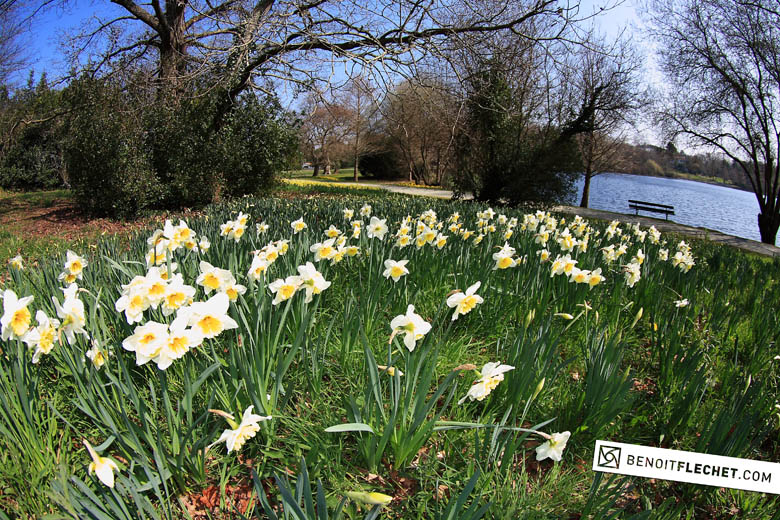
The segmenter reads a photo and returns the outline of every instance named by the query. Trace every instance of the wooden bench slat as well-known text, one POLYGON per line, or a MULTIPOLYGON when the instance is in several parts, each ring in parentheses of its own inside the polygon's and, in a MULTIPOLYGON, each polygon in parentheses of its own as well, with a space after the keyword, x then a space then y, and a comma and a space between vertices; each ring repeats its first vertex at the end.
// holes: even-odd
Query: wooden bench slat
POLYGON ((669 215, 674 215, 674 206, 667 205, 629 199, 629 208, 634 209, 637 216, 639 210, 660 213, 664 213, 667 220, 669 215))
POLYGON ((645 205, 654 206, 663 208, 674 209, 674 206, 655 203, 643 201, 629 199, 628 201, 629 203, 633 203, 645 205))

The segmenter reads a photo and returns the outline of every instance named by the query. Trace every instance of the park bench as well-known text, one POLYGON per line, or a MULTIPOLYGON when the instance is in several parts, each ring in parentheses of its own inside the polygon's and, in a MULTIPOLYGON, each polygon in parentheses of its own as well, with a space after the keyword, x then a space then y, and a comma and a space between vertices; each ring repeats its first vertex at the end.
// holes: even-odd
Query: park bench
POLYGON ((629 208, 634 209, 637 216, 639 210, 660 213, 664 213, 667 221, 669 215, 675 215, 673 206, 642 201, 634 200, 628 200, 629 208))

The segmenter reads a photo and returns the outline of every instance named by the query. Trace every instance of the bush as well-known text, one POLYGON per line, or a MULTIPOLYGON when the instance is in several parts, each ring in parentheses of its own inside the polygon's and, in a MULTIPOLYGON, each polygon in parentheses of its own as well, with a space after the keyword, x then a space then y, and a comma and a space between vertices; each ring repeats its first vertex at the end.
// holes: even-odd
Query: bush
POLYGON ((275 99, 270 99, 262 103, 253 95, 247 95, 242 98, 229 115, 224 125, 217 134, 214 149, 217 170, 224 183, 224 193, 229 196, 240 196, 254 194, 270 187, 273 183, 275 174, 290 167, 291 161, 297 157, 298 141, 294 126, 287 120, 281 107, 275 99))
POLYGON ((140 115, 127 107, 132 105, 121 92, 96 80, 81 79, 71 84, 67 94, 70 103, 79 109, 73 110, 68 122, 69 134, 64 143, 64 158, 75 199, 84 211, 94 215, 120 217, 133 217, 142 209, 154 206, 159 200, 161 191, 144 146, 145 133, 140 115))
POLYGON ((361 156, 359 166, 359 170, 362 176, 378 179, 395 179, 401 177, 396 167, 397 161, 395 153, 389 150, 380 151, 361 156))
POLYGON ((212 202, 222 183, 218 170, 218 156, 216 143, 211 126, 216 108, 212 97, 202 97, 167 103, 157 102, 145 111, 146 126, 149 130, 146 136, 145 145, 149 151, 152 166, 162 186, 160 205, 167 208, 200 207, 212 202))

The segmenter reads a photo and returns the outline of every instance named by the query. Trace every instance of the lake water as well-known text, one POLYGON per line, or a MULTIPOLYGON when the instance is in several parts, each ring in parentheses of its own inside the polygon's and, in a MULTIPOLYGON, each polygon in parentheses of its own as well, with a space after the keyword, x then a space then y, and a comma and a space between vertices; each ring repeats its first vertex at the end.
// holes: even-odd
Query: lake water
MULTIPOLYGON (((727 234, 760 241, 757 220, 759 209, 756 197, 753 193, 730 188, 693 181, 610 173, 596 176, 591 181, 589 208, 631 214, 635 212, 628 207, 628 199, 638 200, 674 206, 675 215, 669 218, 675 222, 696 227, 703 227, 720 231, 727 234)), ((582 193, 583 182, 581 178, 577 183, 578 197, 575 204, 579 204, 582 193)), ((663 214, 639 211, 641 215, 663 218, 663 214)))

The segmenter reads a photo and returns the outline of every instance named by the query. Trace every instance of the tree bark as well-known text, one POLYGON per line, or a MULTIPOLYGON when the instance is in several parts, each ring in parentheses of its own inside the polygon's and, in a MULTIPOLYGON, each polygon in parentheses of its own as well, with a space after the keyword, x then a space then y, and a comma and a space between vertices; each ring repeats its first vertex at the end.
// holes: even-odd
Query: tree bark
POLYGON ((354 159, 354 163, 353 178, 354 182, 358 182, 359 162, 359 154, 356 153, 354 159))
POLYGON ((780 227, 780 214, 776 213, 763 212, 758 214, 758 225, 761 238, 761 242, 766 244, 775 245, 777 234, 780 227))
POLYGON ((586 171, 584 174, 584 182, 583 193, 582 198, 580 203, 580 207, 587 208, 589 204, 589 197, 590 185, 592 177, 592 172, 586 171))

